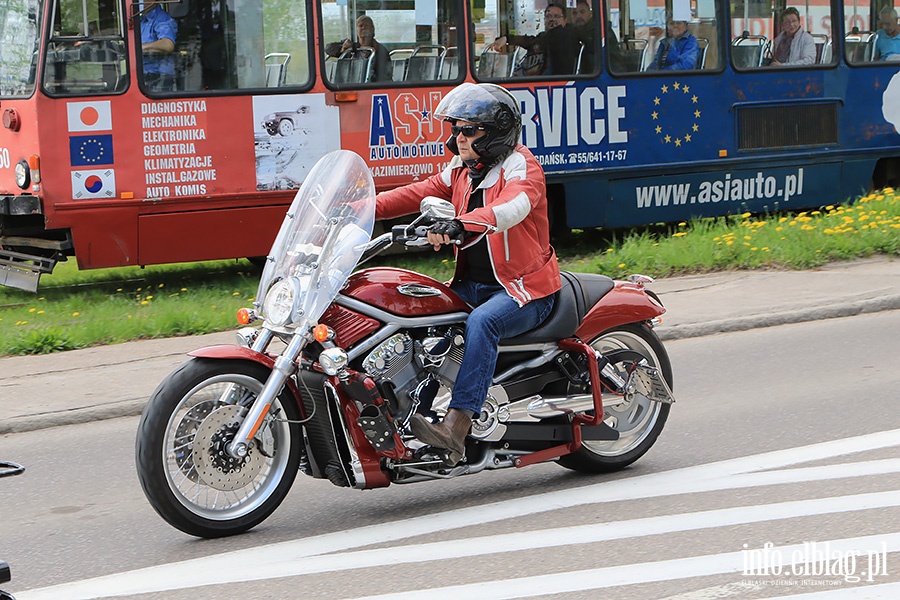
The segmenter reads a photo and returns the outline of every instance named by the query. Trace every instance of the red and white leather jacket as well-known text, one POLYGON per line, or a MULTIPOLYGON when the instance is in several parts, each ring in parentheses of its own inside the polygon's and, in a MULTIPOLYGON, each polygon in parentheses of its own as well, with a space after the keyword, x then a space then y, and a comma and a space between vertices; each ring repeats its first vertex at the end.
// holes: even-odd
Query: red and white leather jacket
MULTIPOLYGON (((449 200, 455 206, 458 218, 469 232, 486 234, 492 267, 497 280, 520 306, 532 300, 550 295, 561 288, 557 258, 550 242, 545 178, 542 168, 526 146, 519 144, 514 151, 489 171, 477 188, 484 190, 484 206, 465 213, 472 190, 467 167, 457 155, 443 171, 425 180, 382 193, 377 196, 376 219, 388 219, 418 212, 421 199, 429 195, 449 200)), ((465 265, 457 263, 455 281, 464 271, 465 265)))

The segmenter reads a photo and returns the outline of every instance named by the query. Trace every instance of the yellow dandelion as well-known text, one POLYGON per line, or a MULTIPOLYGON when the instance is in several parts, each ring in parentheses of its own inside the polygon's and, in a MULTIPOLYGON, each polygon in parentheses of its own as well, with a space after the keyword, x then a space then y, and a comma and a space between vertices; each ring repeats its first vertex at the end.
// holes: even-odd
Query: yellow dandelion
POLYGON ((40 310, 36 312, 38 313, 36 314, 40 315, 45 313, 45 311, 44 310, 40 310))
POLYGON ((618 266, 618 268, 622 269, 626 267, 626 264, 624 263, 620 263, 618 266))
POLYGON ((749 218, 751 215, 751 213, 750 212, 746 212, 742 214, 741 217, 745 219, 749 218))
POLYGON ((28 312, 31 313, 32 313, 36 312, 36 308, 29 308, 28 312))
MULTIPOLYGON (((687 232, 678 232, 672 235, 674 236, 671 237, 682 237, 687 235, 687 232)), ((656 245, 658 244, 654 244, 654 246, 656 245)))
POLYGON ((165 284, 164 283, 160 283, 159 285, 158 283, 158 288, 163 288, 165 284))
POLYGON ((187 290, 187 288, 180 288, 181 293, 182 292, 186 292, 187 290))
POLYGON ((80 312, 76 311, 72 313, 73 318, 74 317, 76 317, 80 316, 80 312))
POLYGON ((142 306, 147 305, 150 303, 146 300, 144 300, 140 303, 142 306))
POLYGON ((678 225, 680 227, 686 227, 687 223, 685 222, 679 222, 678 225))
POLYGON ((233 296, 239 296, 241 295, 240 292, 236 291, 234 293, 233 291, 233 296))
POLYGON ((154 296, 152 295, 148 295, 146 298, 146 300, 150 300, 153 299, 154 296))

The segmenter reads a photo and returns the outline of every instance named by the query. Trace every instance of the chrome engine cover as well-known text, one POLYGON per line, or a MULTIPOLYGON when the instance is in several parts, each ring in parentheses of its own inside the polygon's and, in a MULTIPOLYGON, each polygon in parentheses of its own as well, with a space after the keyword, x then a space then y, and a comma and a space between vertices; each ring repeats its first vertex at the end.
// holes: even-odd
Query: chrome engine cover
POLYGON ((473 421, 470 437, 485 441, 496 441, 501 440, 507 429, 505 423, 509 421, 510 416, 508 396, 502 386, 496 385, 489 388, 487 397, 480 414, 473 421))

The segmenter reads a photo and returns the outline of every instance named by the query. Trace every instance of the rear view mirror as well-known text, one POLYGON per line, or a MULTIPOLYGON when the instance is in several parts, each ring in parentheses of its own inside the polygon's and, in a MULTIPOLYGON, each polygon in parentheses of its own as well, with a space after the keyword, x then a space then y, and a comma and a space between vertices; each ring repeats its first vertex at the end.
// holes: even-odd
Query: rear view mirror
POLYGON ((445 219, 452 219, 456 218, 456 211, 454 206, 448 201, 432 196, 428 196, 421 201, 420 206, 420 211, 423 216, 438 220, 445 219))

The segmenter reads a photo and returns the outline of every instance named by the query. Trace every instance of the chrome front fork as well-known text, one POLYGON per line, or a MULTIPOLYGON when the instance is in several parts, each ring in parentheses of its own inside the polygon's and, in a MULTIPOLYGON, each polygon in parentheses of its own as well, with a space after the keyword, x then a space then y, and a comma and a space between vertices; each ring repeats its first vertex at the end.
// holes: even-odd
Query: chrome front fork
MULTIPOLYGON (((298 328, 298 332, 290 341, 286 349, 275 361, 273 369, 266 382, 261 392, 250 407, 233 440, 227 445, 226 449, 229 455, 234 458, 244 458, 249 451, 250 444, 263 422, 271 406, 283 388, 288 378, 298 370, 296 361, 305 346, 310 340, 309 327, 305 324, 298 328)), ((272 337, 272 332, 264 331, 260 337, 266 340, 257 339, 254 344, 254 350, 261 351, 272 337)))

